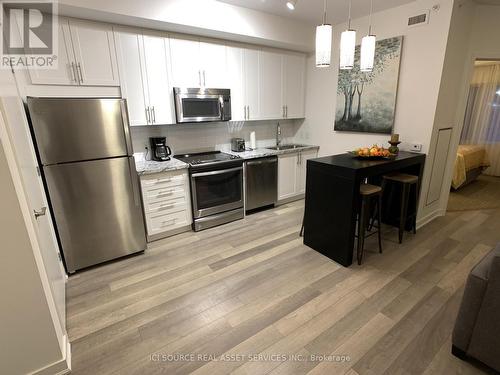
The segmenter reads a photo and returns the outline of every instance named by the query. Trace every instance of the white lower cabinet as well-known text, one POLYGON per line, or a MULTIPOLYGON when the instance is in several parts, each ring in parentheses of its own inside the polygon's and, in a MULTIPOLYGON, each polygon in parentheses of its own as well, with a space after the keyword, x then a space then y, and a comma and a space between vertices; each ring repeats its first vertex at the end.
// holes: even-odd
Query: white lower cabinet
POLYGON ((317 158, 317 149, 312 150, 302 150, 292 153, 283 154, 278 156, 278 202, 288 201, 301 198, 305 192, 306 170, 307 159, 317 158))
POLYGON ((187 170, 181 170, 177 171, 167 172, 141 176, 141 185, 148 240, 151 241, 189 230, 192 220, 188 174, 187 170))

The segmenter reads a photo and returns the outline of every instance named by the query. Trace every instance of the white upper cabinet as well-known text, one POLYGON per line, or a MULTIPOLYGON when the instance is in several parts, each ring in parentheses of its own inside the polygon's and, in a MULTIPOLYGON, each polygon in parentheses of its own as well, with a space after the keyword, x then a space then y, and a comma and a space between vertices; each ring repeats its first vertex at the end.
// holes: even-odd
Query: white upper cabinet
POLYGON ((149 96, 149 107, 150 123, 157 125, 174 123, 173 118, 173 94, 169 83, 167 57, 168 55, 168 39, 161 36, 148 35, 144 35, 144 53, 146 65, 147 84, 149 96))
POLYGON ((134 30, 123 28, 115 28, 115 35, 117 47, 118 63, 120 72, 122 97, 127 99, 130 125, 135 126, 152 124, 157 125, 174 123, 173 110, 173 96, 168 75, 168 39, 161 34, 151 33, 142 34, 142 30, 134 30))
POLYGON ((94 86, 119 86, 119 79, 115 49, 113 34, 111 25, 87 21, 70 19, 69 25, 77 69, 81 85, 94 86))
POLYGON ((172 79, 174 86, 185 87, 196 87, 225 88, 229 87, 226 59, 226 46, 221 44, 206 42, 195 39, 171 37, 170 42, 170 48, 172 79))
POLYGON ((304 54, 283 54, 283 104, 286 118, 305 118, 305 80, 306 60, 304 54))
POLYGON ((231 115, 233 121, 241 121, 245 119, 246 114, 245 91, 243 81, 243 49, 238 47, 228 46, 227 49, 227 68, 228 86, 231 91, 231 115))
POLYGON ((284 117, 284 111, 282 95, 283 78, 282 71, 282 54, 266 51, 260 51, 259 56, 259 87, 260 119, 278 119, 284 117))
POLYGON ((58 27, 58 64, 57 69, 28 69, 32 84, 70 85, 78 85, 75 63, 68 22, 66 20, 60 19, 58 27))
POLYGON ((89 86, 120 86, 113 34, 111 25, 82 20, 59 18, 58 68, 54 70, 47 70, 41 71, 31 68, 29 73, 33 84, 89 86))
POLYGON ((251 49, 243 49, 243 75, 244 73, 243 82, 245 91, 246 119, 251 120, 257 120, 262 118, 260 104, 261 104, 259 92, 260 88, 259 82, 260 72, 260 66, 259 62, 261 57, 259 51, 251 49))
POLYGON ((129 30, 121 28, 115 28, 115 37, 118 59, 122 97, 126 98, 129 115, 129 121, 131 126, 140 125, 144 125, 148 123, 146 111, 149 101, 146 83, 146 75, 142 34, 138 34, 136 30, 129 30))
POLYGON ((200 87, 202 84, 202 74, 200 66, 200 45, 199 40, 187 39, 170 38, 170 50, 171 68, 172 84, 176 87, 200 87))

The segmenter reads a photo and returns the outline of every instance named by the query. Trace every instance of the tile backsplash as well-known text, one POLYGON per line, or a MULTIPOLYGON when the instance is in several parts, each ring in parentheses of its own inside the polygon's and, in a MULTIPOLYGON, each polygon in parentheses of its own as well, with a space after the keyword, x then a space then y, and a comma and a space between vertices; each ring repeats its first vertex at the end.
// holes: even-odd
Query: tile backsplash
MULTIPOLYGON (((141 153, 145 152, 145 147, 149 145, 149 137, 158 137, 163 136, 167 137, 167 144, 171 147, 173 154, 177 154, 190 151, 205 150, 230 150, 230 139, 236 137, 243 138, 249 148, 250 134, 254 130, 256 134, 256 143, 258 148, 262 148, 276 145, 276 126, 279 121, 232 122, 186 124, 178 125, 154 126, 137 126, 131 127, 131 131, 134 153, 141 153)), ((303 120, 279 120, 282 131, 282 143, 292 143, 303 120)))

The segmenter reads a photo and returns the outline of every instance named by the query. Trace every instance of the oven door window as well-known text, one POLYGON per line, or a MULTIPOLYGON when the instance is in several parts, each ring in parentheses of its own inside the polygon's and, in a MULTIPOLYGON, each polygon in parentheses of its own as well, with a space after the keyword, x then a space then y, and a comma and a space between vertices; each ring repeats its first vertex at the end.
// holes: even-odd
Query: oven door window
POLYGON ((215 171, 214 174, 209 174, 195 177, 195 183, 196 205, 198 210, 202 210, 227 205, 233 203, 242 201, 242 170, 239 169, 234 171, 215 171))
POLYGON ((182 113, 184 118, 189 119, 221 119, 221 112, 220 103, 218 98, 191 98, 182 98, 182 113))

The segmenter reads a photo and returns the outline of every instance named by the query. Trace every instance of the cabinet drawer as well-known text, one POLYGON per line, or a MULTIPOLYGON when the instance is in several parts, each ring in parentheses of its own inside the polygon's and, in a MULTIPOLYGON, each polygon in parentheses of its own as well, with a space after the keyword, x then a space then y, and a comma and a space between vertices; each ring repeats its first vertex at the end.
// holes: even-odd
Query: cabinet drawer
POLYGON ((144 201, 145 205, 152 203, 180 198, 184 198, 186 196, 186 192, 182 186, 176 187, 170 187, 154 189, 146 190, 143 191, 144 201))
POLYGON ((178 186, 184 184, 185 178, 185 173, 180 173, 182 174, 163 175, 156 178, 144 178, 140 181, 144 190, 158 189, 158 188, 178 186))
POLYGON ((148 215, 147 219, 147 223, 148 235, 152 235, 171 230, 175 229, 179 227, 189 225, 189 222, 188 224, 186 210, 181 211, 166 215, 161 215, 152 217, 148 215))
POLYGON ((180 211, 187 211, 187 205, 183 196, 182 198, 172 200, 162 201, 154 203, 151 203, 146 206, 146 214, 153 216, 164 215, 174 213, 180 211))

